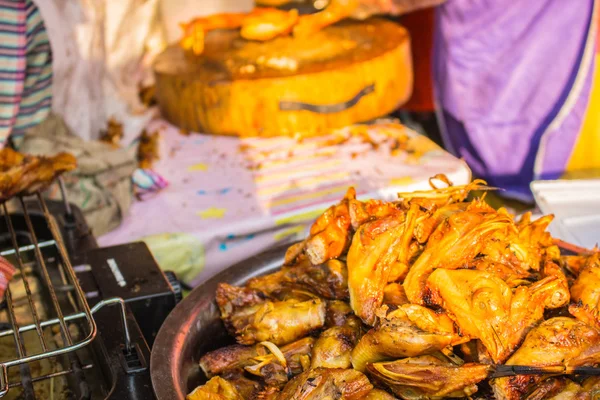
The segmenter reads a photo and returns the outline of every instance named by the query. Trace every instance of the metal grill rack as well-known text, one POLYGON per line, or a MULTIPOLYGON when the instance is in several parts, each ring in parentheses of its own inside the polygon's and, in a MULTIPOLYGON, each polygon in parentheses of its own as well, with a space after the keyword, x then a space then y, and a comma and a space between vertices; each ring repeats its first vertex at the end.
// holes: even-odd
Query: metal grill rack
MULTIPOLYGON (((4 397, 12 387, 22 386, 26 398, 35 398, 33 394, 32 383, 45 379, 70 374, 77 374, 84 370, 92 368, 92 364, 81 365, 74 352, 93 341, 97 333, 97 329, 93 314, 104 306, 113 305, 120 305, 124 334, 124 343, 126 352, 131 349, 129 330, 127 325, 125 303, 121 298, 106 299, 90 308, 77 279, 56 222, 50 213, 42 194, 38 192, 33 195, 37 202, 52 235, 52 240, 39 242, 32 221, 30 206, 22 196, 17 199, 31 243, 27 245, 19 245, 19 239, 6 203, 0 204, 0 211, 3 215, 12 243, 12 248, 1 252, 0 254, 13 263, 17 270, 6 291, 6 310, 9 325, 0 327, 0 338, 13 336, 17 356, 7 360, 0 358, 0 397, 4 397), (30 363, 44 359, 56 357, 67 354, 72 368, 39 376, 31 376, 30 363), (13 297, 13 291, 16 280, 20 277, 28 304, 20 306, 29 310, 25 319, 32 322, 27 324, 19 323, 13 297), (50 301, 48 306, 41 313, 36 304, 34 297, 42 291, 50 301), (8 368, 19 366, 21 379, 17 382, 9 382, 8 368), (25 269, 31 270, 39 279, 39 291, 35 289, 25 269), (25 345, 24 335, 37 335, 37 346, 25 345), (51 341, 49 337, 57 328, 61 341, 51 341), (76 324, 80 334, 74 336, 69 328, 71 324, 76 324)), ((63 181, 59 181, 67 214, 70 210, 64 191, 63 181)))

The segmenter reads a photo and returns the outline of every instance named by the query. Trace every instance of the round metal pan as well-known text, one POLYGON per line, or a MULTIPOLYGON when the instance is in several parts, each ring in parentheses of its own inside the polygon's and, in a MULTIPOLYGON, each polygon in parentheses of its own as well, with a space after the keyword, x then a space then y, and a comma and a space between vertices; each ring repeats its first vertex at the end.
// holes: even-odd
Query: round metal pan
POLYGON ((169 400, 182 399, 196 387, 206 380, 198 365, 199 358, 208 351, 233 343, 233 339, 228 335, 220 319, 219 311, 215 301, 215 292, 218 284, 224 282, 234 285, 242 285, 251 278, 273 272, 283 265, 285 252, 289 245, 285 245, 266 252, 226 269, 197 287, 182 301, 174 309, 165 320, 157 336, 152 349, 150 368, 153 387, 158 400, 169 400))

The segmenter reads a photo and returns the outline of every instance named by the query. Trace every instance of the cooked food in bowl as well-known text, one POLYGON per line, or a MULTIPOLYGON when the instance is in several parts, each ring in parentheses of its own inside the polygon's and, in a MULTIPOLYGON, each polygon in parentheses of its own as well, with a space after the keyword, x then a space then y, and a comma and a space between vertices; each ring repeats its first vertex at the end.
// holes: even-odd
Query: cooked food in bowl
POLYGON ((503 208, 496 210, 485 202, 485 192, 491 189, 482 180, 463 186, 453 186, 442 176, 435 177, 449 186, 399 195, 399 201, 358 200, 351 188, 341 202, 329 208, 315 221, 306 240, 289 247, 283 267, 274 274, 253 278, 243 288, 221 283, 215 296, 225 327, 238 343, 204 354, 199 363, 209 381, 189 394, 187 399, 440 399, 449 398, 548 399, 563 396, 588 400, 600 395, 600 378, 596 367, 600 362, 600 257, 596 250, 577 255, 563 255, 546 229, 552 220, 552 215, 532 221, 530 213, 516 219, 503 208), (466 201, 473 190, 484 195, 466 201))

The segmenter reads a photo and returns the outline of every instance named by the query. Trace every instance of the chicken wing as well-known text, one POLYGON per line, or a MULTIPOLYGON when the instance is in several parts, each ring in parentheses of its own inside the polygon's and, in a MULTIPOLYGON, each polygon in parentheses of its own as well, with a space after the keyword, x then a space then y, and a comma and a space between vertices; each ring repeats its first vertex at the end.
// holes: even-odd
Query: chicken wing
POLYGON ((364 399, 367 394, 371 391, 373 387, 366 376, 360 372, 349 369, 334 369, 319 368, 309 370, 294 378, 287 384, 277 398, 279 400, 324 400, 329 399, 352 400, 364 399))
POLYGON ((301 338, 314 330, 321 328, 325 323, 326 303, 318 298, 313 298, 304 301, 296 298, 292 298, 282 301, 262 300, 260 292, 245 288, 238 288, 225 284, 219 284, 216 299, 221 311, 221 317, 228 330, 235 336, 238 343, 249 345, 264 341, 268 341, 278 345, 283 345, 301 338))
POLYGON ((428 277, 436 268, 455 269, 467 265, 479 254, 486 244, 486 239, 495 232, 501 230, 510 230, 513 226, 509 216, 498 213, 488 213, 484 214, 470 211, 464 211, 452 215, 441 223, 432 234, 423 252, 410 268, 403 284, 407 297, 411 303, 424 305, 426 301, 425 294, 425 285, 428 277))
POLYGON ((570 288, 571 298, 573 302, 569 307, 569 312, 578 319, 586 323, 600 328, 600 258, 597 253, 587 260, 579 275, 570 288))
POLYGON ((257 290, 269 295, 284 290, 292 288, 297 288, 309 291, 327 299, 334 299, 343 300, 348 299, 347 267, 344 262, 337 260, 329 260, 322 264, 314 265, 307 260, 302 260, 295 265, 283 268, 277 272, 264 276, 251 279, 245 287, 257 290))
POLYGON ((293 246, 286 252, 285 261, 286 265, 294 264, 300 254, 305 253, 308 257, 311 263, 317 265, 338 257, 345 252, 350 244, 352 231, 349 210, 349 201, 356 199, 356 193, 354 188, 350 188, 341 202, 327 209, 315 222, 311 227, 309 236, 302 244, 293 246))
POLYGON ((194 54, 199 55, 204 52, 205 38, 206 34, 210 31, 220 29, 236 29, 241 27, 241 36, 246 39, 263 41, 271 39, 281 35, 289 34, 298 21, 298 14, 297 10, 284 11, 273 8, 264 8, 258 7, 249 13, 223 13, 194 19, 187 23, 181 23, 180 25, 183 31, 183 35, 180 41, 180 46, 186 50, 191 50, 194 54))
POLYGON ((402 314, 392 312, 386 317, 381 319, 379 325, 369 331, 361 338, 351 354, 352 366, 359 371, 365 371, 367 364, 370 363, 406 357, 412 357, 429 354, 439 351, 457 341, 457 336, 452 333, 433 333, 422 330, 405 318, 402 314))
POLYGON ((507 359, 528 332, 543 316, 544 302, 535 296, 525 287, 518 287, 514 293, 506 283, 491 273, 474 270, 454 270, 438 269, 429 276, 427 283, 427 287, 430 292, 430 300, 445 309, 455 321, 464 335, 481 340, 494 362, 499 363, 507 359))
POLYGON ((348 285, 350 297, 350 304, 356 315, 360 317, 366 324, 373 325, 375 321, 375 312, 383 303, 384 291, 387 284, 403 278, 407 271, 410 254, 410 244, 413 238, 413 232, 415 224, 420 212, 418 206, 413 205, 402 219, 395 215, 375 220, 362 225, 355 235, 347 255, 348 277, 348 285))
POLYGON ((389 362, 372 363, 367 368, 370 376, 376 381, 381 382, 388 387, 400 398, 426 399, 450 397, 460 397, 471 396, 478 390, 477 383, 485 379, 491 371, 491 366, 482 364, 465 364, 461 366, 457 366, 449 362, 440 360, 432 355, 418 357, 389 362))
MULTIPOLYGON (((600 362, 600 331, 595 328, 575 319, 566 317, 557 317, 543 322, 537 327, 531 330, 518 350, 507 360, 506 365, 551 366, 578 366, 593 365, 600 362)), ((534 376, 517 375, 493 380, 492 385, 497 399, 516 400, 523 398, 531 392, 544 377, 534 376)))
POLYGON ((340 368, 344 369, 351 368, 351 352, 360 337, 360 326, 350 326, 346 325, 333 327, 326 330, 319 336, 312 351, 311 362, 311 368, 340 368))
POLYGON ((293 32, 294 36, 309 36, 323 29, 324 28, 344 19, 350 17, 360 4, 358 0, 330 0, 329 5, 323 10, 314 14, 304 15, 300 17, 298 24, 294 27, 293 32))
POLYGON ((66 153, 60 153, 51 157, 40 156, 24 155, 9 148, 4 148, 0 150, 0 201, 4 201, 18 195, 28 195, 44 189, 63 173, 74 170, 77 166, 77 160, 73 155, 66 153))

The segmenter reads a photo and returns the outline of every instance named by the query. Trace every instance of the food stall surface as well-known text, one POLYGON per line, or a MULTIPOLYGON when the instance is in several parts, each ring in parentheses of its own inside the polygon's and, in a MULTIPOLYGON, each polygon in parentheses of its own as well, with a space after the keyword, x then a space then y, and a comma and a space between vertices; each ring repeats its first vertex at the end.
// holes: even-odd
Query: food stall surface
POLYGON ((356 188, 358 198, 396 199, 397 192, 430 188, 428 179, 443 170, 454 184, 464 184, 470 180, 470 171, 466 164, 444 151, 427 138, 397 124, 385 121, 371 125, 358 125, 340 130, 328 136, 298 141, 288 138, 247 138, 243 139, 195 134, 184 136, 174 127, 162 124, 162 159, 155 164, 155 170, 169 181, 169 186, 154 197, 134 204, 129 215, 118 229, 99 238, 99 244, 107 246, 141 240, 147 243, 163 269, 176 269, 179 278, 194 286, 222 269, 279 243, 295 241, 304 236, 307 226, 327 207, 340 199, 351 185, 356 188))

